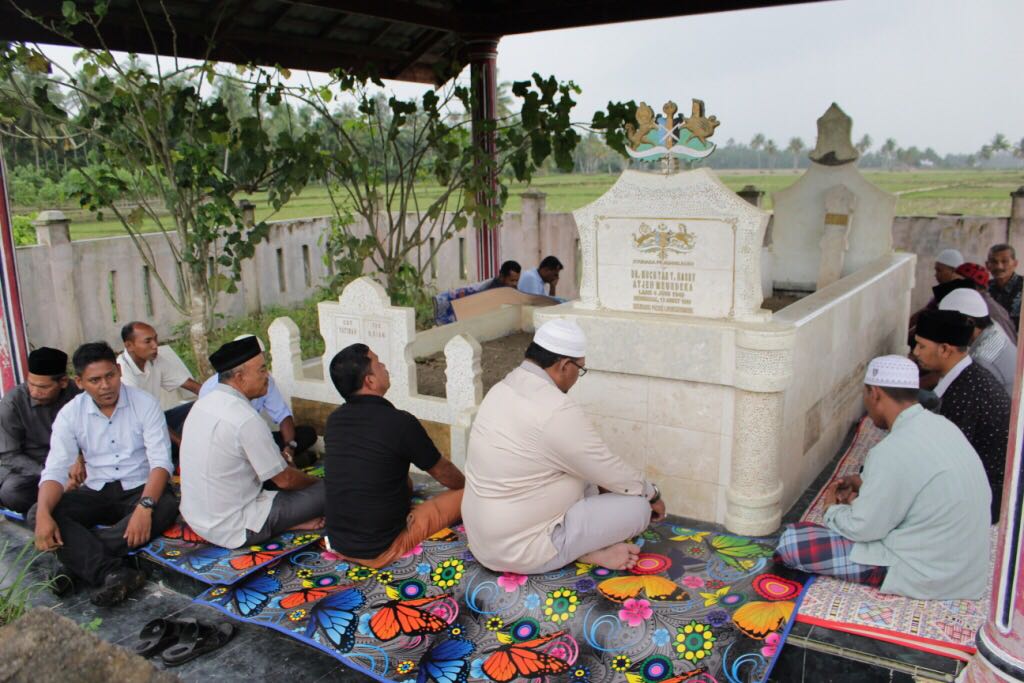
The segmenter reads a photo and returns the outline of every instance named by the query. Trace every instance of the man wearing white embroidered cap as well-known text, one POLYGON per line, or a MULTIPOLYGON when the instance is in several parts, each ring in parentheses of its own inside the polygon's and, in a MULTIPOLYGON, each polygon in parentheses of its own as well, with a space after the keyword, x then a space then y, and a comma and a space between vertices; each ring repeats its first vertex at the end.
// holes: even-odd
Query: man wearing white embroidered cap
POLYGON ((952 249, 945 249, 938 254, 935 261, 934 268, 936 281, 941 284, 957 278, 956 269, 966 261, 958 250, 952 249))
POLYGON ((971 289, 957 289, 946 295, 939 303, 939 310, 951 310, 960 312, 967 317, 974 327, 969 348, 969 354, 972 359, 990 371, 1005 389, 1008 396, 1012 396, 1015 376, 1017 351, 1016 347, 999 325, 994 324, 989 314, 988 306, 980 293, 971 289))
POLYGON ((988 580, 990 487, 978 456, 957 426, 945 418, 924 409, 917 403, 918 368, 910 359, 893 355, 876 358, 870 363, 865 376, 863 398, 868 415, 876 426, 890 433, 867 454, 862 475, 833 482, 824 490, 825 526, 805 522, 788 527, 782 533, 776 553, 779 560, 794 568, 879 587, 880 591, 920 599, 976 599, 982 597, 988 580), (950 543, 956 543, 956 552, 949 552, 950 543))
POLYGON ((628 569, 634 566, 640 548, 626 541, 644 530, 652 519, 662 519, 666 511, 657 487, 645 479, 642 472, 620 459, 608 449, 578 404, 566 394, 586 371, 586 337, 577 323, 562 319, 547 322, 536 331, 522 364, 491 389, 480 406, 469 439, 462 515, 473 557, 492 570, 525 574, 549 572, 577 560, 613 569, 628 569))

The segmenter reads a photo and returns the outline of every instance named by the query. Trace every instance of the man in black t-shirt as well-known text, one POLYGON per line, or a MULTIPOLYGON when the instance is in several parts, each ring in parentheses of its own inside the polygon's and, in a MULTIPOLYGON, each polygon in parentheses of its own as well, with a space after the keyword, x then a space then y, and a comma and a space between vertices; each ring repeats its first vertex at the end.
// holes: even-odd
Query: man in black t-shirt
POLYGON ((387 368, 365 344, 353 344, 336 354, 329 369, 332 382, 346 402, 329 416, 325 431, 326 526, 331 548, 349 560, 374 568, 386 566, 424 540, 459 520, 464 483, 463 474, 448 460, 443 458, 418 420, 410 413, 396 409, 384 396, 391 385, 387 368), (428 472, 438 482, 451 489, 415 507, 411 505, 410 463, 428 472))

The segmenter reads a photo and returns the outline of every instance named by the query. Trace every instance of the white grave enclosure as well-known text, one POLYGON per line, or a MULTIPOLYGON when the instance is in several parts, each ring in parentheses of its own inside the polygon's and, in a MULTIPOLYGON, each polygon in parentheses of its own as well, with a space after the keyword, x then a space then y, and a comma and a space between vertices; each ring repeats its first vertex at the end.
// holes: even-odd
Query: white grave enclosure
MULTIPOLYGON (((627 170, 604 196, 574 213, 580 234, 583 269, 580 300, 534 312, 536 326, 557 317, 574 318, 588 334, 587 373, 572 390, 612 450, 644 470, 661 487, 670 513, 724 524, 732 532, 755 535, 774 532, 783 514, 837 451, 847 431, 861 413, 861 382, 867 361, 880 353, 904 352, 914 256, 887 253, 775 314, 762 309, 761 246, 769 215, 742 200, 706 169, 667 175, 627 170)), ((811 285, 818 276, 818 258, 814 258, 811 285)), ((816 249, 825 234, 814 237, 816 249)))
POLYGON ((891 250, 892 197, 872 186, 856 172, 846 116, 835 106, 818 122, 842 140, 819 137, 811 169, 791 188, 777 195, 770 272, 762 273, 762 249, 769 214, 743 201, 707 169, 668 174, 626 171, 603 197, 575 212, 582 263, 581 299, 550 307, 507 306, 487 315, 415 334, 412 309, 391 307, 382 286, 365 277, 350 284, 337 302, 321 302, 318 315, 327 350, 317 367, 302 366, 296 325, 280 318, 270 328, 274 377, 284 393, 331 407, 342 402, 327 377, 329 361, 338 350, 357 340, 368 344, 388 365, 393 383, 387 399, 426 422, 438 423, 454 464, 464 466, 469 430, 482 397, 479 343, 560 318, 576 319, 588 336, 587 373, 571 391, 613 451, 645 471, 661 488, 669 513, 724 524, 732 533, 768 535, 777 529, 782 515, 832 459, 852 425, 862 414, 862 379, 867 362, 876 355, 904 352, 916 257, 891 250), (446 399, 418 395, 413 358, 443 349, 447 360, 446 399), (779 289, 797 285, 810 294, 774 313, 762 308, 764 282, 779 289))

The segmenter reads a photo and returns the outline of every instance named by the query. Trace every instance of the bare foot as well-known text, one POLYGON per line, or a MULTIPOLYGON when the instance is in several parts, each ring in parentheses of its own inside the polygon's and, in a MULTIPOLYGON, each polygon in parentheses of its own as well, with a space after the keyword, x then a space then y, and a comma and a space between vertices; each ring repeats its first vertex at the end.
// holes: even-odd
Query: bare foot
POLYGON ((325 517, 318 517, 292 527, 288 530, 298 531, 303 530, 311 530, 320 529, 325 526, 325 517))
POLYGON ((586 554, 578 559, 582 562, 596 565, 613 570, 626 570, 635 566, 640 549, 637 545, 627 543, 620 543, 586 554))

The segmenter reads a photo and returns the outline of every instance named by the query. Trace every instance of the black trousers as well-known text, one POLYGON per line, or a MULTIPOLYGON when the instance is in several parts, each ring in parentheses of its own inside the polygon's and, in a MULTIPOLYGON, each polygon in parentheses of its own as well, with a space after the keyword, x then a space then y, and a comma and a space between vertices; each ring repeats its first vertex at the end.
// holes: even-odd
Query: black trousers
MULTIPOLYGON (((184 423, 188 415, 194 404, 194 400, 187 403, 180 404, 164 412, 166 422, 169 430, 180 437, 182 435, 184 423)), ((176 466, 179 462, 179 446, 172 441, 172 461, 176 466)))
POLYGON ((0 506, 19 513, 26 513, 35 503, 38 496, 39 474, 28 475, 11 473, 7 475, 0 483, 0 506))
MULTIPOLYGON (((75 576, 97 586, 101 585, 108 574, 121 568, 124 559, 130 550, 124 537, 129 521, 142 495, 144 485, 124 491, 120 482, 110 482, 98 491, 82 486, 64 494, 53 511, 53 516, 59 528, 63 544, 56 554, 61 563, 75 576), (95 529, 98 524, 106 528, 95 529)), ((151 538, 160 534, 174 523, 178 515, 178 502, 169 486, 157 503, 152 514, 151 538)), ((33 507, 28 516, 28 522, 34 529, 37 509, 33 507)))

